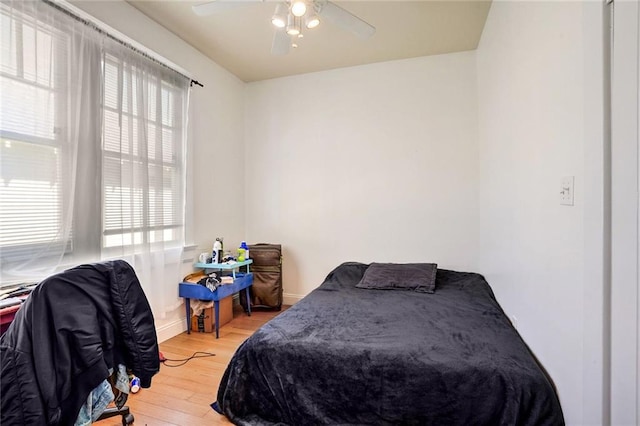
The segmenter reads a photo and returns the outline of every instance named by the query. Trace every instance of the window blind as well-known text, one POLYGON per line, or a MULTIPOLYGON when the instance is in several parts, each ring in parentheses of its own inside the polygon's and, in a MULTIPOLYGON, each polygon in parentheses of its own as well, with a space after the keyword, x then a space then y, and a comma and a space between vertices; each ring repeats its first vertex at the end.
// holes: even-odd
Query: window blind
POLYGON ((121 57, 113 54, 106 54, 104 60, 103 131, 103 167, 104 189, 103 195, 104 221, 104 247, 163 242, 178 242, 182 239, 183 216, 182 212, 183 174, 182 111, 186 100, 183 89, 172 84, 170 77, 164 78, 161 72, 147 73, 143 67, 134 65, 121 57))
POLYGON ((66 245, 66 238, 63 232, 63 204, 69 176, 64 171, 66 151, 56 122, 65 118, 62 109, 65 94, 61 92, 63 68, 59 63, 63 63, 67 57, 68 37, 46 24, 35 25, 34 18, 8 9, 5 5, 0 5, 0 235, 0 248, 3 258, 24 258, 32 255, 38 245, 66 245))

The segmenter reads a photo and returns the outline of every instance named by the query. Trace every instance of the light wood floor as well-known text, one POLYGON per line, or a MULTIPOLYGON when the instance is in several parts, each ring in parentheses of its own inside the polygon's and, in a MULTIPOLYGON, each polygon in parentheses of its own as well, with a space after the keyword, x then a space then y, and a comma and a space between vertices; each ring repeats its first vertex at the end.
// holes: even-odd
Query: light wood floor
MULTIPOLYGON (((216 395, 219 384, 227 365, 238 346, 257 329, 280 312, 276 311, 254 311, 249 318, 238 305, 234 310, 234 320, 220 328, 220 338, 216 340, 215 333, 193 333, 189 335, 185 332, 160 344, 160 350, 167 359, 184 359, 199 351, 215 353, 213 357, 193 359, 183 366, 171 368, 161 364, 160 372, 154 376, 151 387, 130 395, 127 404, 135 418, 135 426, 161 426, 174 425, 187 426, 231 424, 226 418, 213 411, 210 404, 216 400, 216 395)), ((105 426, 121 426, 121 417, 116 417, 96 423, 105 426)))

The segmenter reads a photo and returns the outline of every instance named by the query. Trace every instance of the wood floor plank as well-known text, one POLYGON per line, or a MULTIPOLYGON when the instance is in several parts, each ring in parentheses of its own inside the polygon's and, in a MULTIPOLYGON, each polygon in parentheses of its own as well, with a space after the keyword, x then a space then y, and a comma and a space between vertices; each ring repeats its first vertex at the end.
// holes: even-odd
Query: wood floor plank
MULTIPOLYGON (((228 425, 232 424, 224 417, 218 414, 209 406, 215 401, 219 384, 230 359, 242 342, 268 321, 278 315, 280 311, 261 311, 253 312, 250 318, 241 309, 235 308, 233 320, 220 328, 220 339, 215 339, 215 333, 182 333, 160 344, 160 350, 166 358, 179 360, 188 358, 198 351, 214 353, 213 357, 192 359, 182 366, 176 367, 162 365, 159 373, 153 378, 151 389, 141 389, 138 393, 130 395, 127 404, 135 418, 135 426, 183 426, 228 425)), ((121 426, 121 420, 117 417, 98 423, 105 426, 121 426)))
POLYGON ((164 421, 178 425, 192 425, 200 423, 202 418, 203 414, 189 414, 176 409, 172 406, 163 406, 160 402, 156 403, 144 401, 138 398, 135 402, 135 410, 132 403, 130 405, 131 411, 135 417, 137 413, 162 421, 164 421))
MULTIPOLYGON (((137 426, 182 426, 176 423, 171 423, 155 418, 135 413, 134 416, 135 420, 134 424, 137 426)), ((97 425, 102 426, 122 426, 121 417, 115 417, 96 423, 97 425)))
MULTIPOLYGON (((191 398, 196 393, 193 390, 180 388, 173 386, 170 382, 166 383, 161 383, 156 380, 153 380, 152 387, 148 390, 153 390, 154 394, 155 393, 171 396, 178 399, 182 399, 186 400, 191 398)), ((148 391, 145 389, 140 395, 144 394, 148 391)), ((132 394, 131 398, 136 398, 137 395, 133 396, 132 394)))
POLYGON ((163 394, 154 392, 152 388, 149 388, 144 394, 140 395, 139 400, 142 401, 148 402, 155 405, 160 405, 164 407, 169 407, 174 410, 193 415, 202 416, 212 409, 205 404, 177 398, 163 394))

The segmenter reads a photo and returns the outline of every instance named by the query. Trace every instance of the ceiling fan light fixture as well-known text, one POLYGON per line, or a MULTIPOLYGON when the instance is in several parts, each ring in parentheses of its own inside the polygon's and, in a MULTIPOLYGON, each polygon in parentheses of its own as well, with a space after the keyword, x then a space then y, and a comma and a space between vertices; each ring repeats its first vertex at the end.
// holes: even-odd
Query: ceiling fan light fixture
POLYGON ((297 17, 301 17, 306 13, 307 7, 304 1, 302 0, 294 0, 291 5, 291 12, 293 15, 297 17))
POLYGON ((284 28, 287 22, 288 8, 285 3, 278 3, 276 7, 274 14, 272 18, 272 24, 279 28, 284 28))
POLYGON ((294 36, 299 35, 301 32, 300 24, 298 19, 296 19, 293 15, 289 15, 288 17, 286 31, 288 35, 294 36))
POLYGON ((296 36, 300 34, 300 30, 298 29, 294 26, 287 29, 287 34, 291 35, 292 36, 296 36))
POLYGON ((306 28, 311 29, 315 28, 316 27, 320 24, 320 21, 317 15, 313 12, 312 12, 305 17, 305 24, 306 28))

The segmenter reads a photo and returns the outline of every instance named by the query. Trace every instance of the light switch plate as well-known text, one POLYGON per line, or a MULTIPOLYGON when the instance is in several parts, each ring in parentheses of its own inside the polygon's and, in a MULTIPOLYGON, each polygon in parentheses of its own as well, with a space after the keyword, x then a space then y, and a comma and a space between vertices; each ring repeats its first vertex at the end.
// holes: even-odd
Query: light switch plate
POLYGON ((574 176, 566 176, 561 179, 560 198, 560 204, 565 205, 574 206, 574 176))

